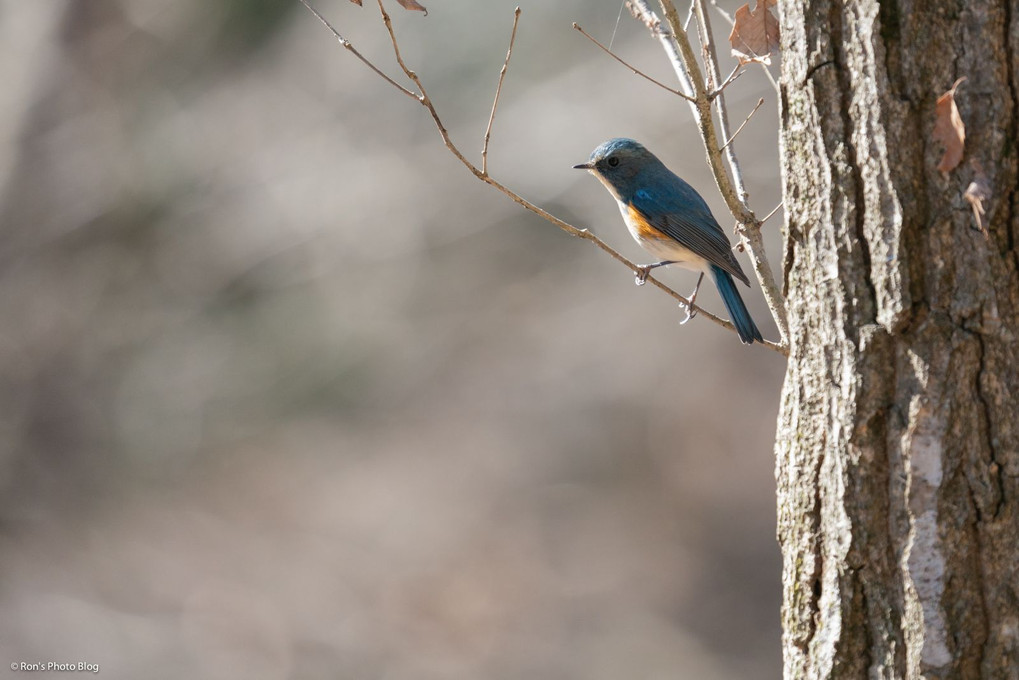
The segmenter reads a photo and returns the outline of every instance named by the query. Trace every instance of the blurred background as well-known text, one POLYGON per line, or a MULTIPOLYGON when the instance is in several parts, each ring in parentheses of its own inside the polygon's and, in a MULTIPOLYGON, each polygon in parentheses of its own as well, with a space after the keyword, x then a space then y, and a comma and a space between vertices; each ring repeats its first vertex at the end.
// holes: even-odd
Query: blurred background
MULTIPOLYGON (((780 678, 780 555, 776 544, 772 447, 784 360, 701 319, 679 327, 682 313, 670 299, 585 242, 571 238, 476 180, 445 150, 426 112, 357 62, 296 0, 1 0, 0 5, 0 237, 0 662, 98 663, 103 678, 611 679, 780 678)), ((614 202, 594 178, 569 168, 609 136, 631 136, 643 141, 703 193, 727 231, 733 224, 714 188, 687 105, 615 63, 570 27, 576 22, 655 77, 675 80, 657 44, 614 0, 520 0, 523 12, 488 156, 492 176, 571 223, 591 228, 636 261, 648 260, 625 231, 614 202)), ((388 2, 407 62, 421 75, 457 144, 477 162, 516 1, 426 0, 428 17, 388 2)), ((763 216, 779 202, 776 94, 757 67, 728 90, 734 127, 762 97, 767 98, 737 142, 754 209, 763 216)), ((398 71, 373 1, 317 0, 318 7, 354 45, 396 78, 398 71)), ((766 338, 777 338, 756 282, 744 294, 766 338)), ((780 264, 779 216, 766 225, 772 262, 780 264)), ((695 275, 671 270, 663 278, 688 293, 695 275)), ((698 300, 724 315, 712 285, 698 300)), ((712 15, 721 41, 729 28, 712 15)))

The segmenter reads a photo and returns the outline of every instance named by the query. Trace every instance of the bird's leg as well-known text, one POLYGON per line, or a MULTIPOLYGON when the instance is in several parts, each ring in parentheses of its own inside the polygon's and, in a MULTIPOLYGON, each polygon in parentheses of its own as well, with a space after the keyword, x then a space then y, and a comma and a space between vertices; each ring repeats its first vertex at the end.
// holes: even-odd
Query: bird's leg
POLYGON ((658 267, 675 263, 673 261, 667 260, 645 265, 640 265, 635 272, 635 283, 639 286, 644 285, 651 270, 658 267))
POLYGON ((681 302, 680 307, 684 308, 687 314, 687 315, 680 323, 681 326, 686 323, 696 315, 696 311, 694 307, 694 303, 702 281, 704 276, 704 272, 701 272, 696 285, 687 302, 681 302))

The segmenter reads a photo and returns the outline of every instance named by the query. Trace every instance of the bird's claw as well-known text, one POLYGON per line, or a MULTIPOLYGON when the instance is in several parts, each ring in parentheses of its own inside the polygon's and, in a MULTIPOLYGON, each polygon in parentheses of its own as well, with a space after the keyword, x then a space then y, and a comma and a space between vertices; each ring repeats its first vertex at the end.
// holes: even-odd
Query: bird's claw
POLYGON ((634 271, 635 277, 635 284, 638 286, 642 286, 646 283, 651 267, 639 267, 634 271))
POLYGON ((680 302, 678 306, 686 312, 686 316, 679 323, 679 325, 684 325, 697 315, 697 311, 695 307, 689 302, 680 302))

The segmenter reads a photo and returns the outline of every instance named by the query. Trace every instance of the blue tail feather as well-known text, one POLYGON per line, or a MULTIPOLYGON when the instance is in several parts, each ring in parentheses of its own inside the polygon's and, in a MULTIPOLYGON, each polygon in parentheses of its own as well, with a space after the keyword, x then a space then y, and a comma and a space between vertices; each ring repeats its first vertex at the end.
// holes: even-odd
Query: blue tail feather
POLYGON ((717 289, 742 342, 746 344, 752 344, 755 340, 763 343, 763 338, 740 295, 730 274, 716 265, 711 265, 711 270, 717 289))

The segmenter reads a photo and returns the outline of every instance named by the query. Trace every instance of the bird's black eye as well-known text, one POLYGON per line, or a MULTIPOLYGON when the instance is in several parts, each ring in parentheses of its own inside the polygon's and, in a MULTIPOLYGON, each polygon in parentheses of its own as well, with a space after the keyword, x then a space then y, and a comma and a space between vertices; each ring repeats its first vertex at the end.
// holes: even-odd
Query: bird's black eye
POLYGON ((620 161, 618 157, 611 157, 607 159, 607 163, 610 167, 614 167, 618 166, 620 161))

